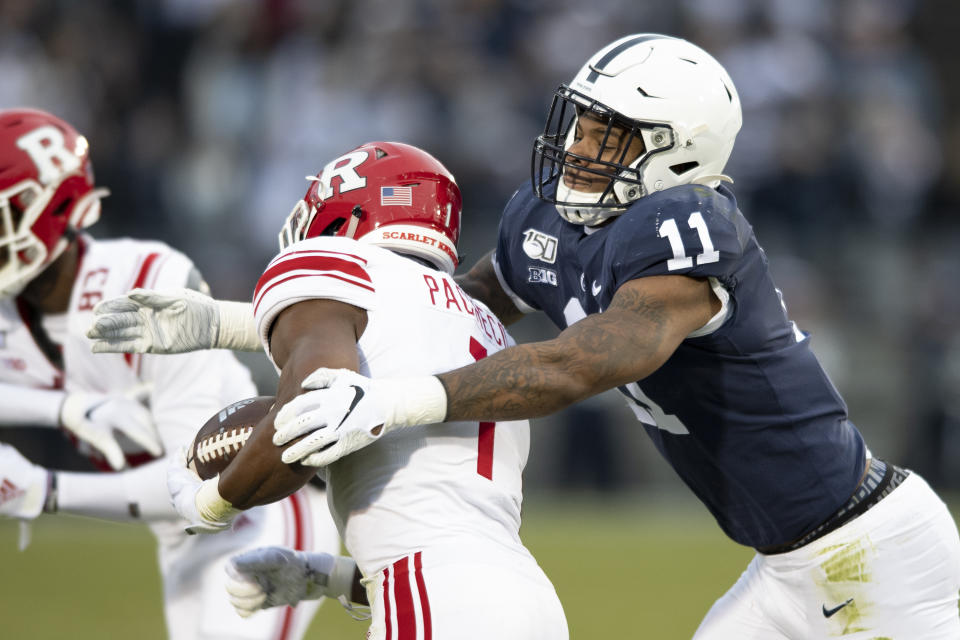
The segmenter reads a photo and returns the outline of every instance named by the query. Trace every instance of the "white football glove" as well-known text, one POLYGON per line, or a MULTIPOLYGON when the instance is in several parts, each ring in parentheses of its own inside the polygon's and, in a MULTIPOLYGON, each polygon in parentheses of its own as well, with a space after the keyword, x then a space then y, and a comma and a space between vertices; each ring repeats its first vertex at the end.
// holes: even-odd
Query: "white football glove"
POLYGON ((43 511, 48 495, 48 489, 52 472, 30 462, 12 446, 0 442, 0 515, 26 520, 33 520, 43 511))
POLYGON ((319 368, 302 381, 301 387, 310 391, 298 396, 283 406, 275 420, 274 444, 281 446, 300 436, 307 436, 283 451, 282 460, 287 464, 298 462, 310 466, 325 466, 375 441, 388 432, 399 427, 442 422, 446 413, 446 393, 437 377, 371 379, 350 370, 319 368))
POLYGON ((148 397, 150 389, 149 385, 141 385, 123 394, 110 395, 92 392, 67 393, 60 409, 59 420, 62 427, 79 439, 88 443, 102 454, 113 469, 118 470, 127 466, 124 454, 114 432, 122 434, 154 456, 163 455, 163 446, 149 411, 142 403, 148 397))
POLYGON ((86 334, 94 341, 91 348, 94 353, 144 353, 169 354, 216 348, 257 351, 261 349, 251 305, 247 303, 220 301, 192 289, 183 289, 161 292, 139 289, 134 289, 123 296, 98 303, 94 308, 97 318, 86 334))
POLYGON ((231 528, 233 519, 241 512, 220 497, 217 487, 220 475, 204 481, 196 473, 187 467, 185 448, 181 448, 172 458, 167 473, 167 484, 174 508, 189 523, 184 529, 188 534, 207 533, 217 533, 231 528))
POLYGON ((241 617, 248 617, 259 610, 282 605, 294 606, 304 600, 313 600, 325 597, 350 599, 356 565, 353 559, 321 552, 307 553, 280 547, 262 547, 233 556, 225 567, 228 577, 226 588, 230 602, 241 617))

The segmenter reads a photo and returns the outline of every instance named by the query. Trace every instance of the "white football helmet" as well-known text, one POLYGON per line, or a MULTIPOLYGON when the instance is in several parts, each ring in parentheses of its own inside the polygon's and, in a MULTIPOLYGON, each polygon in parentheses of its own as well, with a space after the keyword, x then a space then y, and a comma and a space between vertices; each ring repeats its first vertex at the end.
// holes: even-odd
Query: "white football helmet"
POLYGON ((624 37, 596 52, 568 85, 562 85, 556 90, 543 134, 535 141, 532 166, 532 181, 537 197, 554 204, 561 216, 572 223, 592 226, 623 212, 630 203, 645 195, 675 186, 693 183, 715 186, 730 179, 722 173, 742 123, 739 97, 727 72, 712 56, 688 41, 657 34, 638 34, 624 37), (608 137, 617 126, 627 134, 624 150, 639 136, 645 149, 636 159, 625 158, 626 151, 615 161, 600 161, 600 150, 595 158, 568 152, 574 141, 575 121, 586 112, 606 123, 608 137), (576 166, 577 170, 613 178, 602 192, 581 192, 566 186, 561 178, 565 167, 576 166))

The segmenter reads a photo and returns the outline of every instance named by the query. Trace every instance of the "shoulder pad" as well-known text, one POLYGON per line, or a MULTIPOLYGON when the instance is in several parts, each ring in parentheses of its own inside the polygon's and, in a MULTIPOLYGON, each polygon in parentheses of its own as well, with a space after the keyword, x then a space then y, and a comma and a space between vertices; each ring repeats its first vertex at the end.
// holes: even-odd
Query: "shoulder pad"
POLYGON ((730 273, 743 253, 746 238, 740 231, 741 216, 732 197, 709 187, 697 185, 683 185, 639 199, 611 225, 607 259, 613 270, 617 285, 634 278, 650 275, 683 274, 698 277, 723 277, 730 273))

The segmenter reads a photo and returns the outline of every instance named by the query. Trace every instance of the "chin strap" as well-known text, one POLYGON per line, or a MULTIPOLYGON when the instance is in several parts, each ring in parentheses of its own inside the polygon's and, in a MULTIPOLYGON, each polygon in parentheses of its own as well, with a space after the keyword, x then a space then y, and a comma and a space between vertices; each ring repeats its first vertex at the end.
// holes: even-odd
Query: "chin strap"
POLYGON ((360 206, 356 205, 352 209, 347 228, 344 236, 353 240, 354 238, 358 224, 362 215, 362 210, 360 206))

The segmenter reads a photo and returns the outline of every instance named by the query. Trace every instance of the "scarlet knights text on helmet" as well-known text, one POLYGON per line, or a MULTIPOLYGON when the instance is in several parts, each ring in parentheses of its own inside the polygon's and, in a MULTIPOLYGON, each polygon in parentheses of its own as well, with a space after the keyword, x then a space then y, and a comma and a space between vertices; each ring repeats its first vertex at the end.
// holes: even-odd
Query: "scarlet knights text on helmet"
POLYGON ((458 264, 457 243, 459 239, 462 198, 452 174, 430 154, 413 146, 394 142, 369 142, 331 161, 315 177, 304 198, 296 204, 280 234, 280 250, 297 241, 324 235, 347 237, 424 259, 441 270, 452 273, 458 264))

